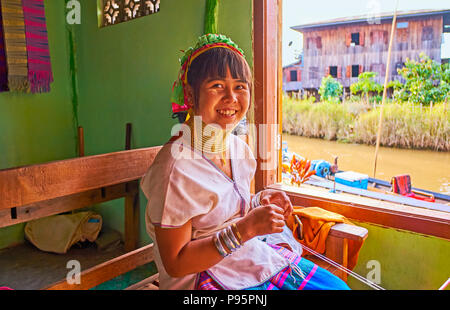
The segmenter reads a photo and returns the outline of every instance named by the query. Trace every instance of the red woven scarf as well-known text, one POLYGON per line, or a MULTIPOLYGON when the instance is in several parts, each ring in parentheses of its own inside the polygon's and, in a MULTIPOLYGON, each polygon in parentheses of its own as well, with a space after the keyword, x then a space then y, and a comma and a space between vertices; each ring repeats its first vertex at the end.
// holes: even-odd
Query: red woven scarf
POLYGON ((51 65, 48 40, 44 4, 44 0, 22 0, 23 11, 24 15, 26 41, 28 62, 28 79, 30 83, 30 89, 32 93, 45 92, 50 92, 50 83, 53 82, 53 77, 51 65))

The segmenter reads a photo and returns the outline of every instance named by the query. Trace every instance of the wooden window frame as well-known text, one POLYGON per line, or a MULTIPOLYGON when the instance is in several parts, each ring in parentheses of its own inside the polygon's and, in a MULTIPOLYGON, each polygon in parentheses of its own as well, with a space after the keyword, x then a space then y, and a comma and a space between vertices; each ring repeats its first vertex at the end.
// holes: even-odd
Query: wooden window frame
MULTIPOLYGON (((302 187, 293 188, 281 185, 280 164, 275 169, 267 170, 260 169, 265 161, 255 153, 257 160, 257 169, 255 175, 255 191, 271 188, 285 191, 294 205, 311 206, 318 206, 330 211, 339 213, 349 218, 357 221, 399 229, 446 239, 450 239, 450 213, 406 206, 392 206, 388 203, 384 203, 360 197, 341 199, 337 200, 331 193, 323 194, 302 187)), ((254 95, 255 123, 257 129, 260 124, 278 124, 279 131, 277 135, 281 138, 281 83, 282 79, 281 58, 281 35, 277 29, 281 29, 281 12, 282 0, 253 0, 253 34, 254 42, 253 46, 254 66, 254 95)), ((256 139, 256 147, 264 153, 271 155, 266 157, 278 158, 278 163, 281 162, 281 143, 277 143, 276 137, 272 134, 263 141, 256 139)))

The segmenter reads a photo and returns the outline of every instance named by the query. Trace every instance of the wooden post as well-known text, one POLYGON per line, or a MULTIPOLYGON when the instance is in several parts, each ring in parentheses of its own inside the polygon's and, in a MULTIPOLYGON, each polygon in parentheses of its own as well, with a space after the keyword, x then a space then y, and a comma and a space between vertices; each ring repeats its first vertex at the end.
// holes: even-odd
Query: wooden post
POLYGON ((79 126, 78 129, 78 155, 79 157, 83 157, 85 155, 84 146, 84 132, 83 127, 79 126))
POLYGON ((125 146, 125 150, 130 150, 131 148, 131 141, 132 125, 131 123, 127 123, 126 126, 126 137, 125 146))
MULTIPOLYGON (((328 235, 326 242, 326 251, 325 255, 332 260, 346 268, 348 268, 348 240, 345 238, 338 238, 334 236, 328 235)), ((347 280, 347 273, 339 269, 337 269, 334 274, 346 282, 347 280)))
MULTIPOLYGON (((129 182, 125 184, 125 190, 128 194, 125 198, 125 251, 132 251, 138 247, 139 235, 140 204, 139 201, 139 180, 134 180, 136 181, 129 182)), ((132 124, 127 122, 126 129, 125 150, 131 150, 131 144, 132 124)))
POLYGON ((135 249, 138 247, 139 237, 139 221, 140 217, 139 190, 139 180, 135 180, 126 184, 127 188, 130 193, 125 198, 125 249, 127 252, 135 249))
POLYGON ((255 190, 260 191, 270 184, 274 184, 277 180, 277 174, 278 154, 276 146, 278 129, 277 122, 277 116, 278 112, 277 105, 278 98, 277 94, 278 34, 278 5, 277 0, 253 0, 254 13, 253 14, 253 32, 254 42, 253 46, 254 60, 254 100, 255 106, 256 148, 255 156, 257 160, 257 169, 255 175, 255 190))

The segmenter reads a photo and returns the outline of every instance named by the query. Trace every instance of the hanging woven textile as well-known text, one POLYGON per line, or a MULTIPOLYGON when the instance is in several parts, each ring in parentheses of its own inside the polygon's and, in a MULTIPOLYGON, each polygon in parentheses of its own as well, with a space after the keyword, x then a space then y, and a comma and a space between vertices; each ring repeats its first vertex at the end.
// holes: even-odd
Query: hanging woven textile
POLYGON ((26 46, 25 29, 23 12, 21 0, 2 0, 2 11, 5 49, 6 51, 6 59, 8 70, 8 86, 11 91, 27 91, 29 87, 28 77, 27 51, 26 46))
POLYGON ((50 92, 50 84, 53 80, 52 70, 51 66, 49 48, 47 31, 44 4, 44 0, 22 0, 25 28, 28 70, 28 79, 30 86, 31 93, 50 92))
POLYGON ((0 92, 3 92, 8 90, 8 86, 7 67, 5 49, 3 33, 2 11, 1 4, 0 2, 0 92))

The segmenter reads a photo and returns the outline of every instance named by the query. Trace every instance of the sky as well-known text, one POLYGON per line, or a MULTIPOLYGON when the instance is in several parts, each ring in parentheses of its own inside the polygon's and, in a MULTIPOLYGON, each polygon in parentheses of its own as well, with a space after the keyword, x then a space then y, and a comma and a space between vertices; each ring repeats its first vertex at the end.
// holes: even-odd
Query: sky
MULTIPOLYGON (((290 64, 296 61, 295 56, 301 52, 302 46, 302 39, 300 33, 289 28, 290 27, 303 24, 322 21, 337 18, 366 15, 368 16, 374 12, 394 12, 397 0, 308 0, 283 0, 283 31, 282 40, 283 58, 282 60, 283 66, 290 64)), ((398 0, 398 11, 418 10, 429 9, 450 9, 450 0, 398 0)), ((444 34, 444 42, 442 45, 442 58, 450 58, 450 33, 444 34)))

